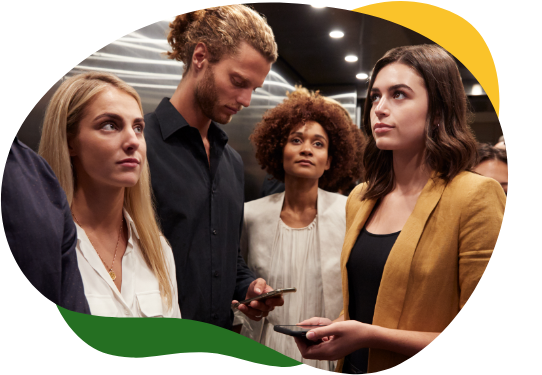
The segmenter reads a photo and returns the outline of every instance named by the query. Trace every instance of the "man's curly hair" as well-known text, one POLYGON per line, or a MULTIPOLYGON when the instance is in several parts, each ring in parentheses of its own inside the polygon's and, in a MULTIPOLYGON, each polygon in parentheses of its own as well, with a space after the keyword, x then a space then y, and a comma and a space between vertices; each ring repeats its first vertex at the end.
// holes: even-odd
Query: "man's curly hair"
POLYGON ((330 169, 324 172, 323 176, 319 179, 319 187, 329 191, 336 191, 347 188, 360 179, 361 171, 364 138, 360 130, 353 123, 348 113, 338 102, 322 96, 317 92, 310 92, 304 88, 297 87, 293 93, 287 94, 287 98, 276 107, 267 111, 249 138, 256 148, 256 157, 261 167, 279 181, 284 181, 285 173, 283 166, 283 150, 292 131, 308 121, 314 121, 320 124, 327 133, 329 140, 328 156, 332 157, 330 169))

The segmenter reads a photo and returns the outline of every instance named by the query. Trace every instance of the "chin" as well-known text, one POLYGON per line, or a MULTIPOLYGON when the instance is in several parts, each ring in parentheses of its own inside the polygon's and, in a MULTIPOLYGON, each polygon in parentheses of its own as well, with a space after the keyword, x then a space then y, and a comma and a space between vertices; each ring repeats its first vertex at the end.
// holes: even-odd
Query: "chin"
POLYGON ((394 147, 393 143, 388 141, 389 140, 381 139, 376 139, 375 142, 377 148, 381 150, 393 150, 394 148, 394 147))
POLYGON ((227 124, 232 121, 232 116, 230 115, 225 115, 223 116, 214 116, 212 120, 218 123, 223 125, 227 124))

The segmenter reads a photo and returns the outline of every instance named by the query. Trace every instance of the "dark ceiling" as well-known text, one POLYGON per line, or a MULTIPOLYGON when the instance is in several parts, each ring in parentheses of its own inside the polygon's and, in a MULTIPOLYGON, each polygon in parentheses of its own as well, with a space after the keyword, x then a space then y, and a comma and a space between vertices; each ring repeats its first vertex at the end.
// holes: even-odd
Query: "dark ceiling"
MULTIPOLYGON (((326 86, 356 86, 359 97, 365 97, 366 82, 357 79, 356 74, 361 72, 369 74, 374 64, 388 50, 397 46, 433 43, 431 40, 411 30, 382 19, 346 10, 331 8, 315 8, 309 5, 272 3, 259 3, 250 5, 266 17, 274 32, 279 51, 279 62, 287 66, 295 73, 298 83, 310 88, 317 89, 326 86), (344 38, 333 39, 328 34, 333 30, 344 31, 344 38), (358 55, 359 60, 353 63, 345 62, 344 57, 350 54, 358 55)), ((471 73, 459 63, 460 71, 465 83, 470 85, 477 83, 471 73)))

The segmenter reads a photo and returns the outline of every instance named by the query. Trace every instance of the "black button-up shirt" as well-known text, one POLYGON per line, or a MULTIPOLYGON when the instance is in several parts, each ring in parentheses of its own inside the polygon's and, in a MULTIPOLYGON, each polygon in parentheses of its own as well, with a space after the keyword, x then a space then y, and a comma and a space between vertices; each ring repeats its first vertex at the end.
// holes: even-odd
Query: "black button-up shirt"
POLYGON ((230 306, 232 299, 244 300, 248 286, 255 278, 238 251, 242 226, 244 202, 244 171, 241 156, 227 144, 228 136, 212 121, 208 133, 210 145, 210 164, 199 132, 195 127, 191 127, 166 97, 153 113, 145 115, 145 137, 147 144, 147 156, 151 172, 151 178, 158 216, 163 233, 171 244, 175 260, 179 300, 182 317, 209 323, 226 328, 231 328, 233 316, 230 306))
POLYGON ((4 228, 7 240, 15 259, 21 270, 36 289, 57 305, 73 311, 90 314, 78 265, 76 252, 77 234, 65 193, 61 187, 53 171, 44 159, 16 139, 10 149, 4 172, 1 197, 1 206, 4 228))

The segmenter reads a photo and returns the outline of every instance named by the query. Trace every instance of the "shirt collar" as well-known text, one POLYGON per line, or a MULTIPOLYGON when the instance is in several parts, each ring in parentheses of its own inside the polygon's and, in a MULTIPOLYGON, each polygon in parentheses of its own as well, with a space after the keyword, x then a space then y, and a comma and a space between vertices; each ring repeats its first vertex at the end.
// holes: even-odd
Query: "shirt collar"
POLYGON ((123 211, 124 217, 128 225, 128 238, 130 243, 132 239, 132 233, 139 240, 140 238, 135 224, 128 212, 127 212, 125 208, 123 208, 123 211))
MULTIPOLYGON (((164 141, 177 131, 185 127, 190 126, 184 118, 171 103, 170 98, 165 97, 156 108, 155 113, 157 117, 161 131, 162 137, 164 141)), ((212 120, 209 130, 209 136, 225 144, 228 140, 227 134, 212 120)))

